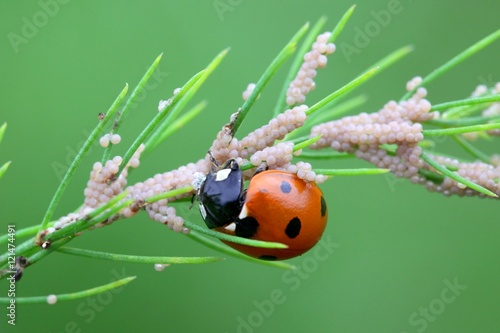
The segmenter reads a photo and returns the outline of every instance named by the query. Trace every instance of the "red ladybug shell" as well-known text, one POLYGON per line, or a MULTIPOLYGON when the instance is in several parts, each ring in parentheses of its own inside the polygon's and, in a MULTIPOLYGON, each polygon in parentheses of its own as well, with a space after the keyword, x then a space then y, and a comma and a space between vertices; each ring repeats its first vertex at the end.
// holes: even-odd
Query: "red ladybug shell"
MULTIPOLYGON (((247 246, 230 242, 224 242, 235 249, 252 257, 268 260, 280 260, 287 259, 301 255, 313 247, 320 239, 326 225, 328 215, 326 203, 321 190, 315 183, 302 180, 296 174, 275 170, 271 170, 258 173, 252 177, 248 187, 243 207, 236 223, 245 223, 250 220, 256 227, 255 233, 248 238, 259 240, 277 242, 288 245, 288 249, 270 249, 247 246)), ((234 231, 227 227, 216 228, 219 232, 234 235, 234 231)))

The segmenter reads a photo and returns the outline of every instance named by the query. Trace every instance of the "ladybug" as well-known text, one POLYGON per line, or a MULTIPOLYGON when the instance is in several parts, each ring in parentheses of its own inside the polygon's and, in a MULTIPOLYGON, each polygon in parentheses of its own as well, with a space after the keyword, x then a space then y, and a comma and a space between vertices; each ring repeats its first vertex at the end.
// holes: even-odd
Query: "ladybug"
POLYGON ((238 164, 234 159, 230 159, 221 166, 211 170, 200 187, 198 194, 201 215, 208 227, 223 233, 256 240, 279 242, 289 246, 285 249, 270 249, 255 247, 224 241, 229 246, 247 255, 264 260, 280 260, 292 258, 301 255, 313 247, 320 239, 326 225, 328 215, 326 202, 320 189, 315 183, 302 180, 296 174, 275 170, 257 171, 250 180, 248 188, 244 190, 242 173, 238 164))

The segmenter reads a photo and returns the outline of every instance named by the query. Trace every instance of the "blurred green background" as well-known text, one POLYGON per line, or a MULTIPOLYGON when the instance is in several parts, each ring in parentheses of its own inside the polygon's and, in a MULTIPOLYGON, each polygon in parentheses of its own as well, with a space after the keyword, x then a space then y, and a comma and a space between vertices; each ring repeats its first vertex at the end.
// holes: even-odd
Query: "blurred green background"
MULTIPOLYGON (((54 254, 27 270, 17 287, 18 297, 79 291, 133 274, 138 279, 114 293, 53 305, 18 305, 16 328, 7 324, 6 309, 0 310, 0 332, 123 332, 127 331, 210 332, 500 332, 500 285, 498 200, 446 197, 389 176, 334 178, 323 185, 331 215, 324 237, 332 251, 319 250, 290 261, 301 269, 294 273, 229 258, 223 262, 196 266, 172 266, 159 273, 150 265, 118 263, 54 254)), ((231 47, 230 53, 200 91, 195 101, 208 100, 208 108, 182 131, 141 162, 141 167, 129 177, 130 184, 201 158, 216 133, 241 103, 241 94, 248 83, 255 82, 280 49, 303 23, 327 14, 329 30, 352 3, 348 1, 247 1, 239 0, 195 1, 67 1, 0 1, 0 123, 8 122, 8 129, 0 148, 0 164, 12 159, 11 167, 0 182, 0 235, 6 232, 8 223, 19 229, 39 223, 62 175, 57 167, 67 166, 84 139, 96 124, 98 112, 104 112, 127 81, 133 87, 157 55, 164 52, 159 71, 122 128, 122 142, 114 152, 122 153, 156 111, 158 103, 208 63, 222 48, 231 47), (12 43, 13 34, 27 38, 12 43)), ((498 28, 499 1, 374 0, 357 2, 358 7, 337 43, 337 51, 330 59, 328 67, 317 76, 317 90, 308 97, 310 104, 349 81, 384 55, 404 45, 413 44, 416 48, 412 54, 358 90, 370 99, 359 111, 377 111, 387 100, 400 98, 407 80, 416 75, 423 75, 498 28), (357 33, 370 26, 379 29, 364 45, 356 44, 357 33), (375 18, 390 8, 398 10, 380 24, 375 18), (358 46, 358 52, 347 56, 340 45, 358 46)), ((71 246, 128 254, 186 256, 219 255, 142 215, 87 233, 72 242, 71 246)), ((464 98, 479 84, 499 81, 499 41, 428 86, 430 102, 437 103, 464 98)), ((58 217, 79 207, 92 163, 100 158, 103 149, 96 145, 82 164, 56 211, 58 217)), ((274 80, 256 105, 241 131, 248 131, 268 121, 281 81, 274 80)), ((352 160, 315 162, 317 167, 367 167, 366 163, 352 160)), ((444 140, 437 146, 440 151, 461 155, 451 140, 444 140)), ((197 211, 183 209, 185 217, 202 224, 197 211)), ((482 145, 486 151, 498 153, 498 142, 482 145)), ((6 296, 7 282, 0 282, 0 296, 6 296)))

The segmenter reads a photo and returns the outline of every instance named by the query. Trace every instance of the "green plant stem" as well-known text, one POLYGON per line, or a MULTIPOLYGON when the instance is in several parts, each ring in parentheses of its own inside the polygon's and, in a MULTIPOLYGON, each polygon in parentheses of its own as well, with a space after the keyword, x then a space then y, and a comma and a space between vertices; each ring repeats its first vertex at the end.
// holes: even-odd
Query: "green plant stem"
POLYGON ((355 169, 314 169, 313 171, 317 174, 321 174, 327 176, 350 176, 371 175, 375 175, 382 174, 386 173, 390 171, 389 169, 369 168, 359 168, 355 169))
POLYGON ((478 159, 487 164, 491 163, 490 157, 475 147, 463 137, 458 135, 453 135, 452 138, 467 152, 472 156, 478 159))
POLYGON ((354 156, 353 154, 345 153, 347 152, 327 151, 321 151, 305 150, 301 153, 300 157, 304 157, 314 159, 321 159, 342 158, 353 158, 354 156))
POLYGON ((4 175, 8 168, 11 163, 11 161, 7 161, 7 162, 3 164, 0 168, 0 177, 1 179, 3 175, 4 175))
POLYGON ((120 93, 106 113, 105 117, 102 119, 91 133, 81 148, 76 155, 60 183, 49 205, 40 225, 40 230, 46 229, 47 225, 51 218, 57 205, 59 202, 63 193, 72 177, 76 169, 80 164, 84 156, 91 146, 93 144, 104 127, 115 114, 117 111, 128 90, 128 85, 125 85, 124 89, 120 93))
POLYGON ((44 236, 41 241, 46 240, 53 242, 63 238, 75 236, 77 233, 87 229, 97 224, 106 221, 111 216, 118 213, 123 208, 133 203, 133 200, 128 200, 119 204, 120 200, 124 199, 127 194, 126 192, 122 192, 109 200, 109 201, 95 209, 86 216, 62 228, 44 236))
POLYGON ((445 167, 436 162, 428 155, 424 152, 422 152, 421 157, 423 160, 433 168, 440 172, 444 175, 470 188, 488 196, 494 197, 498 197, 496 194, 485 188, 479 185, 464 178, 456 173, 449 170, 445 167))
POLYGON ((36 263, 58 249, 59 248, 63 246, 75 238, 76 237, 70 236, 65 238, 60 239, 57 241, 52 242, 50 247, 46 249, 42 249, 41 247, 37 247, 37 252, 28 257, 28 265, 30 266, 36 263))
POLYGON ((117 179, 123 170, 139 147, 144 141, 161 122, 167 115, 168 113, 178 102, 195 83, 197 81, 202 77, 206 70, 202 70, 193 76, 181 89, 174 97, 171 104, 162 111, 157 113, 153 119, 150 122, 143 130, 128 149, 123 158, 118 171, 115 177, 117 179))
POLYGON ((265 71, 256 84, 255 88, 239 110, 238 115, 234 122, 232 131, 234 136, 238 130, 257 98, 273 76, 275 75, 278 70, 284 63, 294 52, 298 42, 308 29, 309 24, 307 23, 294 35, 290 41, 280 52, 265 71))
POLYGON ((165 199, 171 198, 179 195, 183 195, 193 191, 193 187, 191 186, 186 186, 179 188, 175 189, 155 195, 152 196, 145 199, 146 204, 147 203, 152 203, 160 200, 165 199))
POLYGON ((468 126, 485 124, 483 123, 488 122, 496 122, 500 121, 500 116, 492 117, 479 116, 477 117, 471 117, 456 119, 432 119, 425 122, 425 124, 431 125, 444 128, 453 127, 468 126))
POLYGON ((424 78, 421 83, 411 91, 407 92, 402 98, 402 100, 405 100, 412 96, 418 87, 424 86, 435 79, 453 68, 465 60, 481 50, 485 47, 492 43, 500 37, 500 29, 494 32, 468 48, 444 64, 433 71, 424 78))
POLYGON ((456 107, 475 105, 478 104, 491 103, 500 101, 500 95, 487 95, 489 96, 476 97, 460 100, 437 104, 432 106, 432 111, 438 111, 445 110, 456 107))
POLYGON ((5 132, 7 127, 7 123, 5 121, 2 125, 1 127, 0 125, 0 143, 1 143, 5 132))
POLYGON ((423 130, 423 136, 441 136, 461 134, 471 132, 475 132, 491 130, 500 128, 500 122, 498 123, 484 124, 480 125, 468 126, 441 129, 423 130))
POLYGON ((118 254, 76 248, 66 247, 60 247, 57 251, 62 253, 97 259, 101 259, 120 262, 127 262, 149 264, 199 264, 215 262, 223 260, 225 258, 213 257, 175 257, 153 256, 142 256, 118 254))
POLYGON ((329 40, 332 43, 336 41, 336 40, 343 30, 348 21, 352 15, 356 7, 356 5, 352 5, 343 15, 336 25, 332 31, 332 34, 329 40))
MULTIPOLYGON (((23 238, 25 237, 34 235, 38 233, 39 229, 39 225, 34 225, 36 226, 33 226, 21 229, 16 229, 15 235, 15 239, 23 238)), ((0 236, 0 245, 7 243, 9 237, 8 233, 4 235, 0 236)), ((48 223, 47 227, 51 227, 55 222, 53 221, 48 223)))
MULTIPOLYGON (((131 276, 97 287, 78 292, 63 294, 56 295, 58 303, 60 301, 74 300, 98 294, 113 289, 120 287, 127 284, 136 278, 136 276, 131 276)), ((40 304, 47 303, 48 296, 35 296, 33 297, 16 297, 15 300, 17 304, 40 304)), ((0 304, 6 304, 10 303, 11 298, 4 297, 0 297, 0 304)))
POLYGON ((275 267, 283 269, 295 269, 295 266, 284 262, 278 261, 273 261, 261 260, 251 257, 247 256, 240 252, 235 250, 224 244, 207 237, 202 236, 201 234, 194 231, 191 231, 187 236, 192 239, 210 248, 234 257, 252 262, 263 265, 275 267))
POLYGON ((164 110, 166 114, 165 118, 159 122, 159 124, 151 134, 145 143, 146 148, 144 153, 149 153, 159 145, 162 141, 163 134, 175 121, 180 113, 192 98, 206 80, 220 64, 228 53, 230 49, 225 49, 218 54, 209 64, 204 70, 202 75, 195 81, 189 89, 184 92, 183 90, 173 98, 171 105, 164 110), (171 110, 167 113, 167 109, 171 110))
POLYGON ((332 101, 336 98, 358 86, 364 82, 376 73, 379 68, 377 67, 364 73, 358 77, 342 87, 321 100, 309 108, 306 112, 307 116, 312 114, 326 105, 332 101))
POLYGON ((186 220, 185 219, 184 225, 188 228, 207 235, 223 240, 228 241, 239 244, 250 246, 265 248, 272 248, 281 249, 288 248, 288 246, 280 243, 272 242, 259 241, 230 235, 219 232, 205 228, 199 226, 186 220))

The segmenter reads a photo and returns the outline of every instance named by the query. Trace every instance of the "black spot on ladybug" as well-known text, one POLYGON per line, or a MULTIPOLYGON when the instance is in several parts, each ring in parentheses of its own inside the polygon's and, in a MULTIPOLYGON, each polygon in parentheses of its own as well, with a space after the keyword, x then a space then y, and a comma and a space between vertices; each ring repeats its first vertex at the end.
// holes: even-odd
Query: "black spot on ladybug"
POLYGON ((292 188, 291 184, 290 183, 286 181, 282 181, 281 185, 280 186, 281 191, 286 194, 291 192, 292 188))
POLYGON ((259 257, 259 259, 264 260, 270 261, 274 261, 278 259, 277 258, 276 256, 268 255, 263 255, 259 257))
POLYGON ((250 238, 256 234, 259 225, 257 221, 254 217, 248 216, 242 219, 238 219, 235 223, 236 224, 235 235, 239 237, 250 238))
POLYGON ((285 230, 286 235, 290 238, 292 239, 298 236, 300 232, 301 228, 301 222, 299 218, 297 217, 293 217, 295 218, 291 219, 287 226, 285 230))
POLYGON ((327 211, 327 207, 326 202, 323 196, 321 196, 321 216, 323 217, 325 216, 327 211))

